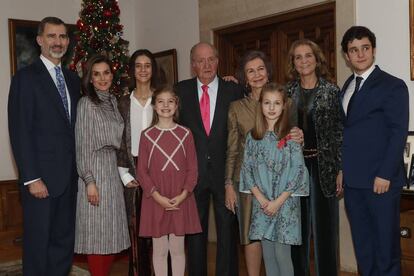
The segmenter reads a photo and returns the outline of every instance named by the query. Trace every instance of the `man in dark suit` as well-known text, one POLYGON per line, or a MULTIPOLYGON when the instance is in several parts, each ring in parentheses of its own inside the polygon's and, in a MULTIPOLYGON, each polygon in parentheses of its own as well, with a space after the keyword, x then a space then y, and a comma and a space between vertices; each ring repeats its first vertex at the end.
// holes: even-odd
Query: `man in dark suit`
POLYGON ((345 207, 349 218, 358 266, 363 276, 400 276, 400 249, 399 226, 400 195, 401 189, 405 182, 405 176, 402 157, 408 130, 408 114, 409 110, 408 89, 403 81, 381 70, 378 66, 374 65, 376 46, 375 36, 367 27, 355 26, 347 30, 343 37, 341 45, 346 59, 354 73, 346 82, 341 93, 341 98, 344 114, 344 127, 342 151, 342 161, 345 207))
POLYGON ((76 74, 61 67, 61 58, 66 52, 69 41, 66 27, 63 21, 54 17, 46 17, 41 22, 38 29, 37 42, 41 48, 41 56, 32 64, 18 71, 12 80, 10 89, 8 107, 9 132, 11 144, 19 174, 19 182, 21 186, 21 196, 23 208, 23 271, 24 275, 55 276, 68 275, 72 263, 74 239, 76 195, 77 189, 76 183, 77 179, 75 160, 75 147, 74 128, 76 117, 76 108, 80 93, 80 81, 76 74))
POLYGON ((235 220, 235 215, 225 207, 225 192, 224 181, 225 159, 227 144, 227 116, 230 102, 241 98, 243 94, 239 86, 232 82, 226 82, 217 76, 218 59, 216 51, 213 46, 207 43, 197 43, 191 50, 191 65, 196 77, 192 79, 182 81, 178 83, 176 88, 180 99, 180 123, 190 128, 194 136, 197 153, 199 176, 198 183, 194 192, 202 227, 204 233, 187 236, 188 270, 190 276, 207 276, 207 249, 209 206, 211 197, 213 201, 216 225, 217 239, 216 276, 223 276, 238 275, 238 258, 236 249, 237 237, 234 232, 235 220))

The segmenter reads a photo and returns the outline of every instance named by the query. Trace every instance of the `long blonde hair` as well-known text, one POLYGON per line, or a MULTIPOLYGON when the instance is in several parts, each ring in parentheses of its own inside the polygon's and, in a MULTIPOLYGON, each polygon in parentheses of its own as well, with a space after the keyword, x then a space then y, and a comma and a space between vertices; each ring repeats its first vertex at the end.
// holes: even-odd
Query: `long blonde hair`
POLYGON ((284 137, 289 133, 290 129, 290 122, 289 118, 290 108, 290 100, 287 95, 286 89, 283 85, 276 83, 272 82, 265 85, 262 90, 259 100, 259 104, 256 109, 255 125, 251 132, 252 136, 255 140, 262 140, 265 134, 268 129, 268 124, 266 119, 263 113, 262 106, 263 97, 267 93, 279 93, 282 95, 283 103, 283 109, 281 114, 274 126, 274 133, 280 138, 284 137))

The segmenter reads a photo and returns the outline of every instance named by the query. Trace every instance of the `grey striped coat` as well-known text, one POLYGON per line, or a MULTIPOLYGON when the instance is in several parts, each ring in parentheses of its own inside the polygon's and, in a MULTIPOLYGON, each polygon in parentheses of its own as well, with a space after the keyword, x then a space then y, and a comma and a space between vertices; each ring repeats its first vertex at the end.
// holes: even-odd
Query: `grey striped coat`
POLYGON ((106 92, 97 92, 98 96, 103 102, 99 104, 93 103, 88 97, 84 97, 79 100, 76 127, 75 126, 77 165, 79 175, 77 200, 76 221, 75 252, 85 254, 109 254, 119 252, 129 247, 130 243, 123 192, 123 186, 118 173, 116 152, 120 145, 124 125, 123 120, 118 111, 115 97, 106 92), (93 206, 87 201, 86 185, 95 181, 99 194, 99 206, 93 206))

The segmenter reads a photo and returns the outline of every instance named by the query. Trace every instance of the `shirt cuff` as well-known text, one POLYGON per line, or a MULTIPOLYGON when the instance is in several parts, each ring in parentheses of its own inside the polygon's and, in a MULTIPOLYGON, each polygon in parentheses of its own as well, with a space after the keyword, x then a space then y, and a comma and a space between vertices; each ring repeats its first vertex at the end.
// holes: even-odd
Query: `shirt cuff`
POLYGON ((24 186, 26 186, 35 182, 39 180, 41 180, 41 178, 37 178, 37 179, 32 180, 25 182, 24 181, 24 186))
POLYGON ((122 182, 125 187, 129 182, 136 180, 135 179, 129 172, 129 169, 125 167, 118 167, 118 171, 122 182))
POLYGON ((135 179, 130 173, 127 173, 121 176, 121 180, 124 185, 125 186, 132 181, 136 180, 135 179))
POLYGON ((83 181, 84 181, 85 185, 87 185, 91 183, 96 183, 95 179, 91 172, 89 172, 85 174, 86 175, 82 177, 83 181))

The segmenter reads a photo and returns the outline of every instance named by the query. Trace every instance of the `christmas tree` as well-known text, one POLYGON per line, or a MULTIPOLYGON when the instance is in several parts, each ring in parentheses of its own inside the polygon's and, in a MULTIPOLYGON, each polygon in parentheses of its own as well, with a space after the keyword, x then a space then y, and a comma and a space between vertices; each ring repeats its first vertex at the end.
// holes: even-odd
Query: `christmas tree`
POLYGON ((115 95, 120 96, 123 92, 128 75, 128 41, 122 39, 123 31, 123 25, 121 25, 119 17, 120 13, 119 5, 117 0, 82 0, 82 8, 80 12, 80 18, 77 22, 78 31, 76 33, 77 44, 75 48, 75 54, 69 68, 77 72, 81 75, 86 62, 89 57, 97 53, 107 55, 112 63, 112 71, 114 75, 114 84, 112 91, 115 95))

